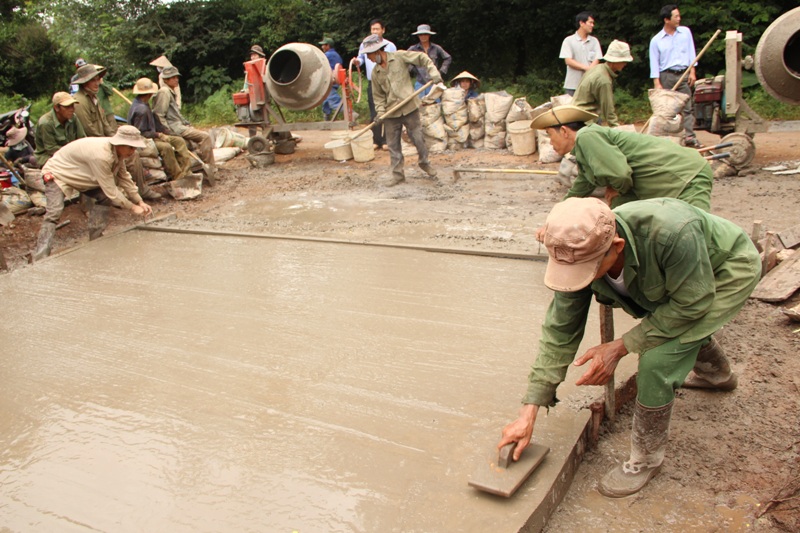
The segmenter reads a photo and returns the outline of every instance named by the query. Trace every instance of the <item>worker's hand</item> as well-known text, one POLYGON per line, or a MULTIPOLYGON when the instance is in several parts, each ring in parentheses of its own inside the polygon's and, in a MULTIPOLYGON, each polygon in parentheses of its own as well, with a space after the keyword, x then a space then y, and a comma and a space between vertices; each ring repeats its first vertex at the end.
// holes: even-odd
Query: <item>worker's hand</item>
POLYGON ((619 191, 616 190, 609 186, 607 186, 605 190, 604 198, 606 203, 611 207, 613 199, 619 196, 619 191))
POLYGON ((376 116, 373 122, 375 126, 379 126, 379 125, 383 124, 383 118, 381 114, 378 115, 380 116, 376 116))
POLYGON ((536 240, 541 243, 544 243, 544 241, 546 230, 546 228, 547 227, 543 226, 536 230, 535 235, 536 240))
POLYGON ((625 356, 628 352, 621 338, 610 342, 599 345, 590 349, 582 356, 573 362, 574 366, 581 366, 591 359, 591 364, 588 370, 576 381, 576 385, 604 385, 613 375, 616 367, 620 359, 625 356))
POLYGON ((504 427, 502 437, 497 446, 498 450, 509 443, 518 442, 513 454, 513 460, 517 462, 523 451, 531 441, 532 433, 539 407, 538 405, 530 404, 525 404, 520 409, 518 418, 513 422, 504 427))
POLYGON ((696 74, 694 70, 695 69, 692 69, 687 77, 687 82, 689 86, 689 87, 693 87, 696 81, 696 74))
POLYGON ((663 89, 663 87, 660 81, 660 79, 656 78, 653 79, 654 83, 654 88, 657 89, 663 89))
POLYGON ((152 214, 152 208, 147 204, 143 201, 141 201, 137 204, 133 205, 131 210, 134 214, 139 215, 148 216, 152 214))

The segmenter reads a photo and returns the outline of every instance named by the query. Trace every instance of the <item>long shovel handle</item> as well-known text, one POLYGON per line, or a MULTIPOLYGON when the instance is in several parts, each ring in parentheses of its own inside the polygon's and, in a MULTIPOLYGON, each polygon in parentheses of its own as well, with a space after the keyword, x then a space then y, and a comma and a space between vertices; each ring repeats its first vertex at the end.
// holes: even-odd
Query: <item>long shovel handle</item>
POLYGON ((715 33, 703 48, 697 55, 687 68, 679 79, 675 84, 672 89, 674 92, 678 88, 696 63, 697 63, 707 50, 721 32, 718 28, 715 33))
POLYGON ((132 101, 125 96, 125 95, 115 88, 112 87, 112 91, 120 97, 130 105, 132 104, 132 101))
POLYGON ((381 116, 377 118, 367 126, 350 137, 350 141, 354 140, 368 131, 374 126, 378 119, 383 119, 389 116, 393 113, 398 110, 433 84, 433 80, 429 80, 426 84, 421 87, 409 96, 388 110, 381 116))

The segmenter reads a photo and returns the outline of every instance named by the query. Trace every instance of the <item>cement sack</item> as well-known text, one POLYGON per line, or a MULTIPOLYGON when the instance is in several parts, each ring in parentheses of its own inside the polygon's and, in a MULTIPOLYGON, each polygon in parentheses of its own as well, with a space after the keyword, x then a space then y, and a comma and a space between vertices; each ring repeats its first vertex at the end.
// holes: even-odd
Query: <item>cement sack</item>
POLYGON ((162 163, 158 157, 140 157, 140 160, 143 167, 149 169, 162 169, 162 163))
POLYGON ((0 190, 2 201, 15 216, 22 213, 33 206, 29 196, 25 191, 17 187, 11 187, 0 190))
POLYGON ((569 187, 571 187, 578 175, 578 167, 576 157, 570 154, 566 154, 568 155, 562 158, 558 172, 557 180, 569 187))
POLYGON ((429 125, 442 119, 442 113, 441 104, 437 103, 434 103, 429 105, 425 105, 420 108, 420 114, 421 124, 423 128, 429 125))
POLYGON ((442 141, 446 144, 447 137, 447 133, 444 128, 445 122, 441 112, 441 104, 432 104, 424 106, 420 109, 421 115, 421 120, 424 135, 442 141))
POLYGON ((496 123, 505 120, 506 117, 514 100, 514 97, 505 91, 497 92, 484 93, 484 95, 486 106, 486 115, 487 125, 489 122, 496 123))
POLYGON ((681 115, 675 115, 670 118, 657 115, 651 115, 646 133, 646 134, 656 136, 674 136, 680 134, 683 129, 683 119, 681 115))
POLYGON ((448 138, 447 149, 455 151, 464 149, 468 148, 468 141, 462 142, 457 141, 455 138, 448 138))
POLYGON ((472 148, 476 149, 480 149, 484 148, 484 143, 485 145, 484 138, 482 137, 477 139, 470 138, 469 142, 469 146, 472 148))
POLYGON ((466 107, 465 98, 466 94, 464 90, 459 87, 453 87, 445 90, 442 95, 441 101, 442 111, 445 116, 454 113, 462 108, 462 106, 466 107))
POLYGON ((544 164, 551 163, 555 163, 561 161, 562 157, 558 154, 552 146, 549 136, 545 130, 537 130, 537 139, 539 158, 539 162, 544 164))
POLYGON ((472 141, 476 141, 484 138, 485 134, 485 125, 484 120, 482 117, 481 120, 474 122, 470 122, 469 127, 469 136, 472 141))
POLYGON ((139 155, 142 158, 159 158, 159 154, 156 146, 153 139, 144 139, 145 143, 145 148, 138 149, 139 155))
POLYGON ((689 99, 689 95, 684 94, 679 92, 665 89, 649 89, 648 95, 653 115, 667 118, 671 118, 679 114, 689 99))
POLYGON ((553 108, 552 102, 547 102, 534 108, 530 112, 530 117, 532 120, 547 111, 553 108))
POLYGON ((423 134, 423 137, 426 145, 431 153, 442 152, 447 149, 447 142, 448 141, 433 137, 423 134))
POLYGON ((504 119, 498 122, 492 122, 488 120, 488 113, 487 116, 487 120, 485 123, 484 147, 488 149, 503 149, 506 145, 506 124, 504 119))
POLYGON ((224 148, 217 148, 213 149, 214 158, 216 163, 222 163, 228 161, 232 159, 242 152, 242 149, 238 147, 226 147, 224 148))
POLYGON ((483 94, 478 96, 479 97, 467 100, 468 114, 470 123, 483 122, 486 114, 486 102, 483 94))
POLYGON ((554 96, 550 99, 553 106, 569 105, 572 101, 573 97, 567 94, 560 95, 554 96))
POLYGON ((505 120, 509 123, 524 120, 529 120, 532 118, 530 114, 533 108, 524 97, 520 97, 513 101, 505 120))
POLYGON ((164 182, 168 180, 166 173, 161 169, 149 169, 149 173, 147 177, 146 176, 146 181, 148 185, 164 182))

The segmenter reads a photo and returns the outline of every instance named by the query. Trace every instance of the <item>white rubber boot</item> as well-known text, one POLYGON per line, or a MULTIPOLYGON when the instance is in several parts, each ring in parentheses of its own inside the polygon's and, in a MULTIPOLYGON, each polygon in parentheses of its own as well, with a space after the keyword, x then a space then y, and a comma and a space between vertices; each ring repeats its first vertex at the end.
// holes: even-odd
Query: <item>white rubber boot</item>
POLYGON ((731 391, 737 388, 738 382, 736 374, 732 372, 729 362, 724 351, 713 336, 710 342, 699 351, 693 371, 687 377, 683 384, 683 388, 696 388, 715 389, 725 391, 731 391))

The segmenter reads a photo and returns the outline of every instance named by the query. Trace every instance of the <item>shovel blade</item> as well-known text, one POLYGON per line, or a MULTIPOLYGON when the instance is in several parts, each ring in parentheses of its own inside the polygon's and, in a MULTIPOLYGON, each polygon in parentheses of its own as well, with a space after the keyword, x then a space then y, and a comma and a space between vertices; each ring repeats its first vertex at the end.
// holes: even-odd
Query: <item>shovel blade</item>
POLYGON ((498 457, 496 451, 483 460, 469 481, 469 485, 482 491, 504 497, 511 497, 541 463, 549 451, 549 447, 532 443, 527 446, 518 461, 510 463, 508 467, 504 468, 498 464, 498 457))
POLYGON ((185 200, 197 197, 202 193, 202 177, 186 177, 166 183, 165 187, 166 191, 176 200, 185 200))

